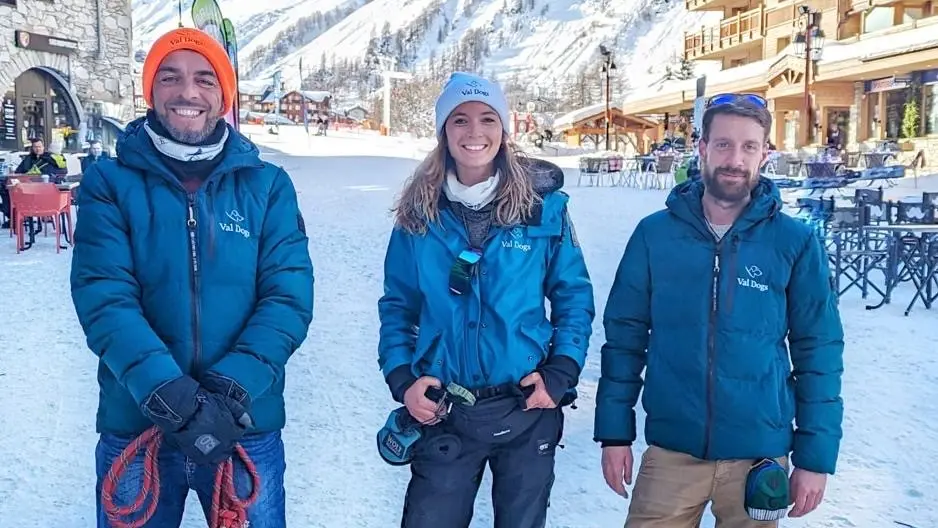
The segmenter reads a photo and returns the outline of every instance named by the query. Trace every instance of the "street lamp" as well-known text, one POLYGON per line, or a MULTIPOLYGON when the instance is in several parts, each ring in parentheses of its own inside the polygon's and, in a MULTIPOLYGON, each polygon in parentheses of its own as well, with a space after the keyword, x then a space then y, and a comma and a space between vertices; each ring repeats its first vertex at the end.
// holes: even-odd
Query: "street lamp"
POLYGON ((612 71, 617 68, 612 57, 612 51, 602 44, 600 44, 599 49, 603 61, 602 66, 602 72, 604 76, 605 86, 605 150, 610 152, 611 148, 610 138, 611 110, 610 106, 611 92, 611 83, 610 85, 612 71))
POLYGON ((802 145, 806 145, 810 142, 812 125, 810 116, 811 112, 810 87, 814 64, 821 59, 825 39, 825 35, 820 26, 821 13, 804 4, 798 7, 799 18, 804 29, 797 32, 793 40, 794 47, 796 56, 805 60, 804 89, 804 109, 802 141, 802 145))

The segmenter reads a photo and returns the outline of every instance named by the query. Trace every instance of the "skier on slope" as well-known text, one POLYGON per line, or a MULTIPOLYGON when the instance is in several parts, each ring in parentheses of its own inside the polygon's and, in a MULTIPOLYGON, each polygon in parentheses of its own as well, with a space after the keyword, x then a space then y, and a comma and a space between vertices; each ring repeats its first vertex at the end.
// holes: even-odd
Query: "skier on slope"
POLYGON ((602 443, 602 468, 608 486, 624 496, 633 474, 632 442, 636 439, 635 406, 642 388, 647 450, 643 453, 626 524, 627 528, 696 528, 708 502, 720 528, 772 527, 792 503, 790 517, 800 517, 814 510, 823 498, 828 474, 834 473, 840 443, 843 408, 840 392, 843 363, 843 330, 823 244, 808 226, 784 214, 778 188, 758 172, 767 155, 771 116, 760 96, 726 94, 712 97, 704 114, 699 149, 702 178, 677 185, 667 200, 666 209, 640 221, 627 245, 606 306, 601 376, 596 397, 595 438, 602 443))
MULTIPOLYGON (((291 179, 284 171, 260 160, 258 148, 223 121, 236 95, 235 73, 223 48, 202 31, 180 27, 155 40, 143 67, 143 91, 151 110, 129 125, 117 145, 117 158, 94 164, 83 177, 71 280, 73 301, 89 347, 99 358, 100 399, 97 419, 98 443, 96 453, 99 527, 112 526, 101 490, 118 505, 130 505, 151 473, 143 471, 144 457, 137 457, 115 490, 105 475, 128 444, 155 424, 165 440, 158 456, 158 507, 145 527, 172 527, 180 525, 187 493, 194 488, 209 515, 218 463, 230 457, 239 442, 260 474, 259 496, 246 513, 252 527, 284 527, 284 447, 279 433, 285 422, 283 395, 285 364, 307 335, 313 304, 313 273, 305 230, 291 179)), ((233 465, 238 497, 244 499, 248 479, 243 465, 233 465)))
POLYGON ((544 528, 554 469, 554 452, 563 432, 563 406, 569 403, 585 360, 594 314, 593 288, 567 209, 568 196, 560 192, 564 174, 554 165, 521 157, 508 136, 509 106, 498 84, 469 74, 453 73, 436 102, 436 130, 439 142, 409 180, 396 207, 396 218, 385 260, 385 293, 379 302, 380 328, 379 361, 392 395, 414 419, 426 425, 413 449, 412 476, 406 494, 402 526, 406 528, 466 527, 470 524, 475 498, 486 463, 492 469, 495 527, 544 528), (429 398, 427 394, 450 388, 452 399, 429 398), (545 316, 545 298, 551 302, 551 318, 545 316))

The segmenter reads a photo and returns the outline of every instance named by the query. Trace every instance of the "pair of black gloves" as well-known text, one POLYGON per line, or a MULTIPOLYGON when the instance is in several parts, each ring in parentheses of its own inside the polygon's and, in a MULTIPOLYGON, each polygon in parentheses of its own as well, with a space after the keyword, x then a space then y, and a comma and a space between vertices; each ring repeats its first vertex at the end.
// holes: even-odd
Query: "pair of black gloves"
POLYGON ((142 404, 142 411, 162 432, 166 441, 184 454, 193 462, 200 465, 217 465, 231 456, 237 443, 253 425, 249 412, 250 400, 245 390, 235 381, 227 377, 209 373, 202 378, 201 383, 186 375, 167 382, 156 389, 142 404))
MULTIPOLYGON (((541 375, 548 393, 555 404, 562 406, 572 402, 574 397, 569 391, 577 385, 580 372, 579 366, 572 358, 561 355, 551 355, 536 371, 541 375)), ((401 365, 388 374, 386 380, 394 400, 400 403, 404 403, 404 395, 417 379, 412 373, 410 365, 401 365)))

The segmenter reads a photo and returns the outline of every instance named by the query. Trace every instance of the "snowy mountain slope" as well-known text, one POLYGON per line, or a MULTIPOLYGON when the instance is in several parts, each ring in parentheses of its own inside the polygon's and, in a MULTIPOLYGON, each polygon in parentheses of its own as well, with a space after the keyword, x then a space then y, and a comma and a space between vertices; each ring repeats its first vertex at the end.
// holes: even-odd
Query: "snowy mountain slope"
MULTIPOLYGON (((288 29, 302 19, 318 13, 326 13, 334 9, 348 6, 355 8, 369 0, 219 0, 223 15, 231 19, 235 26, 239 42, 239 53, 241 57, 248 57, 258 45, 272 43, 280 32, 288 29)), ((132 0, 133 20, 133 44, 135 50, 146 50, 158 36, 179 26, 179 5, 177 1, 159 0, 132 0)), ((182 24, 191 28, 192 24, 190 13, 192 0, 182 0, 182 24)))
POLYGON ((319 64, 324 53, 329 57, 356 59, 363 59, 372 38, 378 36, 386 25, 392 34, 406 27, 430 8, 440 4, 440 0, 375 0, 360 8, 310 43, 266 68, 260 77, 268 77, 278 70, 283 71, 283 81, 290 87, 299 85, 299 71, 297 67, 301 56, 306 64, 319 64))
MULTIPOLYGON (((513 77, 539 87, 555 86, 563 79, 576 74, 597 62, 600 42, 615 49, 619 76, 633 88, 646 86, 661 77, 665 65, 672 62, 682 49, 684 32, 717 21, 719 14, 688 13, 679 0, 264 0, 219 0, 223 13, 233 21, 238 32, 243 79, 268 79, 279 69, 288 88, 299 87, 299 61, 303 59, 304 71, 320 65, 324 59, 364 61, 372 45, 372 40, 385 34, 399 52, 403 50, 399 67, 419 71, 470 40, 481 49, 474 49, 483 71, 503 79, 513 77)), ((135 48, 145 50, 156 36, 178 25, 177 3, 160 0, 133 0, 135 48)), ((188 14, 190 2, 183 2, 183 24, 191 25, 188 14)))
POLYGON ((527 83, 544 86, 554 85, 564 78, 576 74, 597 61, 599 43, 615 48, 620 72, 629 72, 631 86, 647 85, 683 47, 683 32, 713 20, 714 15, 686 12, 682 2, 662 0, 503 0, 448 0, 375 0, 309 44, 272 65, 266 73, 282 69, 287 83, 298 83, 299 72, 294 66, 302 56, 307 64, 319 60, 323 53, 340 57, 358 58, 367 51, 370 38, 381 33, 382 25, 389 22, 392 33, 399 29, 414 30, 406 21, 432 10, 436 10, 434 24, 424 32, 415 67, 426 67, 432 56, 456 45, 472 31, 483 31, 485 44, 491 55, 485 58, 483 70, 504 79, 516 75, 527 83), (531 7, 517 12, 511 7, 514 2, 531 7), (647 78, 650 66, 656 73, 647 78), (440 29, 447 33, 440 42, 440 29))

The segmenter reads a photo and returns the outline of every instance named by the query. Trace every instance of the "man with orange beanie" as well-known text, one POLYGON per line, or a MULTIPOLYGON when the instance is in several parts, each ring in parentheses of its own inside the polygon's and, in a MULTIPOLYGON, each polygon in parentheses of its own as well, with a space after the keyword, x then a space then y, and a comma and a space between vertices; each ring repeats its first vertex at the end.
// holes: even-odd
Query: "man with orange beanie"
MULTIPOLYGON (((231 457, 239 443, 255 466, 260 478, 259 496, 245 514, 252 528, 285 527, 284 450, 280 432, 286 422, 283 395, 286 362, 306 338, 313 308, 313 271, 305 228, 292 180, 282 169, 260 160, 258 148, 222 120, 237 96, 236 75, 222 46, 202 31, 180 27, 159 38, 153 45, 143 67, 143 90, 149 109, 146 115, 129 124, 118 142, 116 159, 103 160, 84 173, 71 276, 72 298, 90 349, 100 358, 97 463, 98 527, 111 526, 119 517, 112 505, 130 505, 154 471, 144 468, 144 456, 135 457, 117 485, 107 477, 108 471, 135 437, 157 430, 163 440, 157 461, 158 505, 145 527, 178 527, 187 495, 193 489, 209 514, 217 466, 231 457)), ((248 470, 234 458, 234 483, 239 499, 250 493, 248 470)))

